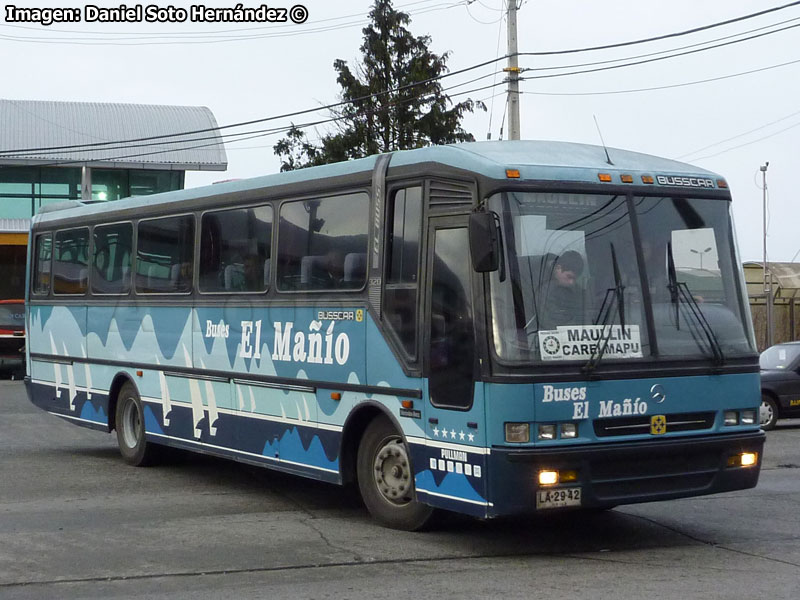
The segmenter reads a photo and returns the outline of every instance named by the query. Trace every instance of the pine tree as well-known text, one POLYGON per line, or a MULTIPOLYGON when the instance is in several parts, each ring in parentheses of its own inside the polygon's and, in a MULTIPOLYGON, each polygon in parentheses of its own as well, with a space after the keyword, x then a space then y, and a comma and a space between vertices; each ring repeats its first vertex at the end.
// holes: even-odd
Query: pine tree
POLYGON ((460 127, 463 115, 486 106, 470 99, 454 104, 444 92, 439 78, 447 72, 448 52, 438 56, 429 49, 430 36, 414 37, 407 28, 410 21, 408 14, 394 9, 391 0, 375 0, 360 49, 362 58, 353 71, 343 59, 334 60, 334 67, 341 90, 340 99, 346 103, 331 111, 336 124, 336 131, 322 135, 319 147, 309 142, 303 131, 294 126, 274 147, 275 154, 282 159, 281 171, 363 157, 383 152, 465 141, 474 141, 473 136, 460 127))

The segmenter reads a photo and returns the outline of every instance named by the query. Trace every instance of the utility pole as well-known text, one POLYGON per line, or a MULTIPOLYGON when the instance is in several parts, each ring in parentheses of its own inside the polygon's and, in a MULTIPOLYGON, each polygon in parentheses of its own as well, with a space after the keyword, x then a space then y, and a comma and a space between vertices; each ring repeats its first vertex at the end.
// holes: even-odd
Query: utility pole
POLYGON ((507 21, 508 19, 508 65, 504 70, 508 75, 509 135, 509 140, 520 140, 520 134, 519 85, 519 76, 520 70, 518 65, 517 30, 517 0, 507 0, 508 4, 507 21))
POLYGON ((766 332, 765 339, 766 347, 773 346, 773 296, 771 272, 769 270, 767 260, 767 193, 766 174, 769 162, 767 162, 759 168, 762 174, 763 212, 763 255, 764 285, 766 316, 766 332))

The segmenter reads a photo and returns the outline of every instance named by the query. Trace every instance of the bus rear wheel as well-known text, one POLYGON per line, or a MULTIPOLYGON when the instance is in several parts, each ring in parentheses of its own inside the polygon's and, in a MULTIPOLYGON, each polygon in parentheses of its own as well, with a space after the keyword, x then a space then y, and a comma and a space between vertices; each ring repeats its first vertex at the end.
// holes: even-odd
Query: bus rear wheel
POLYGON ((413 531, 421 529, 427 525, 433 515, 433 508, 418 502, 415 497, 414 476, 407 446, 388 418, 381 416, 373 420, 368 426, 360 442, 357 458, 357 474, 359 487, 362 498, 371 515, 384 526, 400 530, 413 531))
POLYGON ((115 417, 117 437, 120 453, 126 462, 134 466, 145 466, 152 463, 156 457, 156 449, 153 444, 148 443, 145 436, 144 415, 141 400, 135 386, 129 382, 123 385, 118 396, 115 417))

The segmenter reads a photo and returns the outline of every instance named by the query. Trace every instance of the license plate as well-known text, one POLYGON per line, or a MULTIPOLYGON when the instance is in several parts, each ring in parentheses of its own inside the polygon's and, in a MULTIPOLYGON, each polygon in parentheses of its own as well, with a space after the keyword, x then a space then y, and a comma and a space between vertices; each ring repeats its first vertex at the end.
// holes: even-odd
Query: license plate
POLYGON ((547 490, 541 490, 537 491, 536 504, 537 509, 555 508, 581 505, 581 487, 575 487, 573 488, 566 488, 547 490))

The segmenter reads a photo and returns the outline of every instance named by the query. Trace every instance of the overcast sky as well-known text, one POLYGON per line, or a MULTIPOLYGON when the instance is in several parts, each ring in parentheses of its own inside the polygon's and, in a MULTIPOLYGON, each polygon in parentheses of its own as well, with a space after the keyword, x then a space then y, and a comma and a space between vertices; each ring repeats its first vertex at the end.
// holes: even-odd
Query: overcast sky
MULTIPOLYGON (((523 81, 521 104, 522 138, 597 143, 596 116, 607 145, 686 161, 724 175, 731 184, 741 254, 744 260, 762 259, 762 191, 760 166, 769 161, 767 174, 769 218, 769 261, 788 261, 800 257, 797 197, 792 177, 800 171, 800 5, 686 36, 611 50, 542 57, 521 56, 519 65, 527 70, 636 57, 717 40, 730 41, 789 27, 784 31, 668 60, 586 74, 523 81), (717 81, 685 85, 717 77, 717 81)), ((356 61, 370 0, 303 0, 309 16, 305 25, 219 24, 78 23, 48 26, 8 24, 0 14, 0 56, 4 57, 0 96, 10 99, 114 102, 208 106, 221 126, 336 102, 338 91, 332 66, 334 58, 356 61)), ((519 52, 538 52, 583 48, 641 39, 696 28, 786 4, 790 0, 524 0, 518 14, 519 52)), ((506 54, 504 0, 396 0, 395 6, 411 13, 413 34, 431 36, 434 52, 450 51, 449 67, 456 71, 506 54)), ((275 172, 280 164, 271 149, 278 135, 226 143, 229 165, 227 173, 187 173, 187 187, 275 172)), ((466 118, 465 127, 479 140, 499 137, 505 99, 502 86, 469 94, 474 99, 483 99, 492 110, 466 118)), ((496 68, 489 66, 446 79, 445 88, 492 73, 496 68)), ((501 74, 452 89, 453 93, 502 82, 501 74)), ((13 3, 24 8, 52 6, 52 2, 23 0, 13 3)), ((529 77, 597 67, 524 72, 529 77)), ((56 5, 83 9, 86 3, 66 1, 56 5)), ((278 0, 269 6, 290 8, 294 0, 278 0)), ((235 6, 235 2, 207 1, 206 6, 235 6)), ((116 7, 121 3, 97 1, 98 6, 116 7)), ((173 6, 188 7, 192 2, 171 1, 173 6)), ((260 2, 244 0, 244 6, 258 6, 260 2)), ((264 127, 287 124, 283 119, 264 127)))

